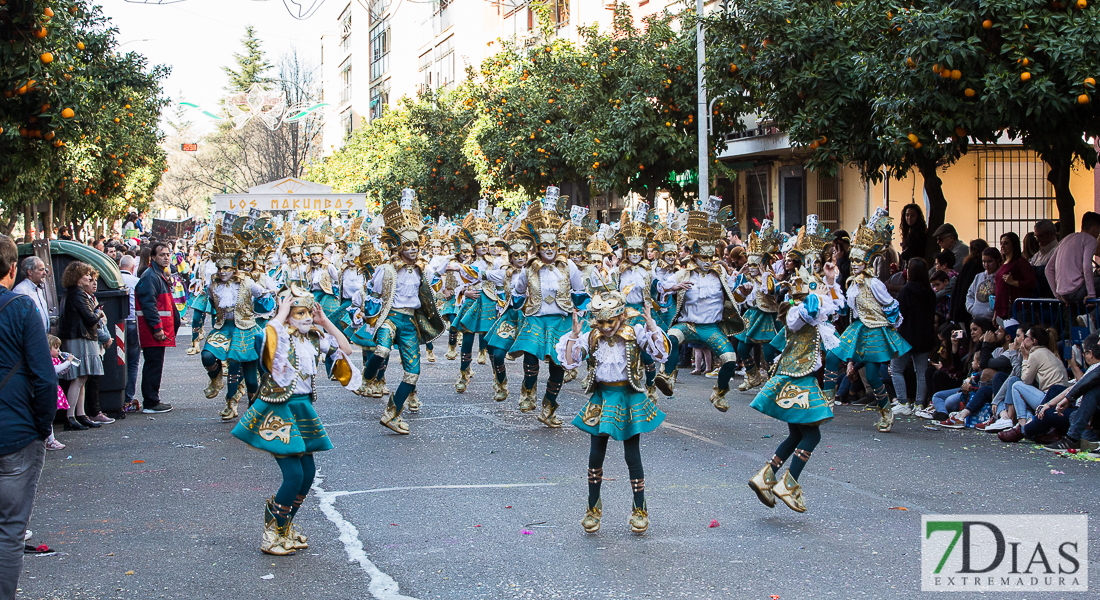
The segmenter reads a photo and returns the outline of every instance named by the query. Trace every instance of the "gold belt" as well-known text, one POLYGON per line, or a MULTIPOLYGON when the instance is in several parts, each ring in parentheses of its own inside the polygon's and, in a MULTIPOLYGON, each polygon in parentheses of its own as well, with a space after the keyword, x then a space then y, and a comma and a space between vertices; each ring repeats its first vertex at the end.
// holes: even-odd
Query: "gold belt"
POLYGON ((625 381, 611 382, 598 382, 598 384, 604 386, 619 387, 628 385, 629 381, 623 380, 625 381))
POLYGON ((410 317, 414 315, 414 309, 405 307, 401 308, 392 308, 391 311, 406 315, 410 317))

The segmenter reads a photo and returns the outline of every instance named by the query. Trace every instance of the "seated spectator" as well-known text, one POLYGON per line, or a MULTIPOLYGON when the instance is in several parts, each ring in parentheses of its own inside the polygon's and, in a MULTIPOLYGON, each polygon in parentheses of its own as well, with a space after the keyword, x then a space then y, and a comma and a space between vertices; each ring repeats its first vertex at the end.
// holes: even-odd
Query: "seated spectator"
MULTIPOLYGON (((973 361, 974 379, 971 384, 977 388, 968 395, 965 407, 957 413, 951 415, 947 423, 940 423, 943 427, 957 428, 959 423, 965 424, 968 417, 979 414, 986 405, 991 403, 994 397, 1011 375, 1013 366, 1013 358, 1019 355, 1013 347, 1009 334, 1003 326, 998 326, 992 331, 986 332, 983 336, 980 350, 973 361)), ((1011 422, 1000 423, 994 417, 982 423, 974 424, 977 429, 985 431, 996 431, 1011 427, 1011 422)))
MULTIPOLYGON (((930 361, 930 366, 934 367, 929 372, 928 391, 932 393, 949 389, 958 388, 965 375, 965 359, 969 352, 968 335, 965 340, 962 331, 956 328, 950 323, 945 323, 938 329, 938 347, 930 361)), ((928 416, 923 418, 931 418, 933 412, 928 409, 928 416)))
POLYGON ((1097 235, 1100 235, 1100 214, 1093 212, 1087 212, 1082 216, 1081 225, 1082 231, 1068 235, 1059 243, 1045 267, 1045 276, 1053 291, 1055 297, 1069 304, 1081 304, 1086 298, 1096 298, 1096 286, 1093 273, 1093 260, 1097 247, 1097 235))
MULTIPOLYGON (((987 319, 975 320, 969 327, 970 350, 963 363, 969 371, 959 387, 936 392, 933 396, 931 418, 942 425, 949 427, 956 427, 949 413, 956 411, 964 400, 968 398, 969 393, 977 390, 980 384, 981 368, 981 346, 984 335, 995 330, 994 324, 987 319)), ((965 334, 961 329, 952 334, 952 341, 961 341, 965 334)))
POLYGON ((965 301, 967 312, 975 319, 980 318, 991 319, 995 316, 990 300, 994 296, 995 284, 995 275, 1001 264, 1001 255, 996 249, 988 248, 982 252, 982 263, 984 270, 975 277, 967 292, 965 301))
POLYGON ((947 272, 939 270, 935 270, 930 277, 930 284, 935 293, 936 298, 935 311, 940 318, 941 322, 945 322, 950 309, 951 287, 953 282, 947 272))
POLYGON ((1019 236, 1013 232, 1007 232, 1000 237, 1000 248, 1002 256, 1002 264, 995 274, 995 298, 994 313, 997 319, 1005 320, 1012 317, 1012 307, 1016 299, 1027 296, 1035 292, 1036 280, 1031 265, 1022 256, 1019 236))
POLYGON ((935 256, 935 269, 946 272, 948 276, 954 278, 958 274, 954 269, 956 261, 955 256, 952 252, 946 251, 942 251, 935 256))
POLYGON ((1040 246, 1038 241, 1033 232, 1029 232, 1021 239, 1022 247, 1022 256, 1030 262, 1034 256, 1038 254, 1040 246))
POLYGON ((1053 221, 1047 219, 1043 219, 1036 222, 1033 228, 1034 237, 1038 245, 1036 250, 1030 258, 1030 262, 1035 269, 1037 275, 1040 271, 1039 267, 1045 267, 1053 255, 1054 250, 1058 247, 1059 243, 1057 235, 1057 229, 1053 221))
POLYGON ((968 246, 959 240, 957 232, 952 224, 946 223, 937 228, 933 235, 937 242, 941 250, 950 251, 955 255, 957 264, 962 264, 969 253, 968 246))
POLYGON ((1019 427, 1022 427, 1027 418, 1033 415, 1033 411, 1042 403, 1050 390, 1056 387, 1055 394, 1068 386, 1068 376, 1062 360, 1056 354, 1056 340, 1052 330, 1042 326, 1033 326, 1028 332, 1023 342, 1023 363, 1020 381, 1014 382, 1009 392, 1012 402, 1008 409, 1008 418, 1015 418, 1019 427))
POLYGON ((1097 402, 1100 398, 1100 369, 1095 368, 1100 364, 1100 334, 1092 333, 1083 343, 1083 356, 1088 369, 1082 374, 1074 363, 1077 382, 1037 408, 1035 418, 1025 423, 1021 432, 1024 437, 1035 439, 1053 434, 1065 436, 1046 445, 1045 449, 1056 451, 1075 449, 1090 451, 1096 450, 1100 445, 1095 441, 1096 433, 1089 427, 1096 413, 1097 402), (1086 440, 1084 435, 1090 435, 1094 440, 1086 440))

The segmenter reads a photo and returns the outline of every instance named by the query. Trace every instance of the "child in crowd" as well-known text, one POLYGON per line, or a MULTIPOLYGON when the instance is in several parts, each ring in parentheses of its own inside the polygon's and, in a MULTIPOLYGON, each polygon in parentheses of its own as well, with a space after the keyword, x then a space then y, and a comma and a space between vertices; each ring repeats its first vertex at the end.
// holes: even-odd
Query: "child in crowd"
MULTIPOLYGON (((61 344, 61 340, 55 336, 49 334, 48 339, 51 350, 51 354, 56 373, 59 375, 67 371, 71 364, 72 355, 60 352, 61 344)), ((61 450, 67 447, 56 439, 52 430, 52 422, 51 424, 51 432, 46 441, 46 446, 47 450, 61 450)), ((69 406, 64 392, 60 385, 58 385, 57 396, 58 394, 57 407, 60 410, 67 410, 69 406)))

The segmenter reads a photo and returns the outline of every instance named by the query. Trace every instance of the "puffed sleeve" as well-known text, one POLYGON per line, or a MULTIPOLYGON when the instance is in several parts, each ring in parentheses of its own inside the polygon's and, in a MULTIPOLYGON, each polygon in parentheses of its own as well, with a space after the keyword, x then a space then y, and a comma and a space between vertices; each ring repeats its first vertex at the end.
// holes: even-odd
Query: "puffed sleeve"
POLYGON ((655 362, 663 364, 667 361, 670 352, 671 346, 667 337, 664 332, 658 329, 650 330, 643 323, 639 323, 634 326, 635 336, 639 345, 655 362))
POLYGON ((582 341, 583 331, 579 336, 570 331, 570 333, 560 339, 555 345, 555 352, 558 358, 559 364, 566 369, 575 369, 580 367, 587 352, 587 340, 582 341), (572 348, 572 353, 567 356, 567 346, 570 341, 574 342, 572 348))
POLYGON ((875 298, 882 306, 887 319, 896 330, 902 324, 903 318, 900 312, 900 306, 896 299, 890 294, 884 283, 876 278, 865 278, 865 284, 869 286, 875 298))
POLYGON ((297 372, 289 360, 290 337, 285 326, 280 324, 270 323, 267 329, 268 336, 273 329, 276 335, 276 344, 271 366, 271 376, 275 383, 281 387, 287 387, 292 384, 297 376, 297 372))

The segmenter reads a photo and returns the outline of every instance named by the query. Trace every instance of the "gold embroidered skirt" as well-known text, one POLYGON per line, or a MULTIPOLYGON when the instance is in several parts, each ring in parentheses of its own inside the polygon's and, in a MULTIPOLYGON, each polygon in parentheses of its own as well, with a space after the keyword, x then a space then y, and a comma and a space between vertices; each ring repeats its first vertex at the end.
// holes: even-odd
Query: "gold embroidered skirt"
POLYGON ((268 452, 277 457, 307 454, 329 450, 333 447, 308 395, 291 395, 286 403, 270 404, 261 399, 256 400, 232 431, 232 435, 256 449, 268 452))
POLYGON ((591 399, 572 420, 573 425, 591 435, 607 435, 618 441, 623 441, 638 434, 652 432, 662 423, 666 415, 656 405, 647 394, 635 391, 626 381, 619 384, 599 383, 591 399))

